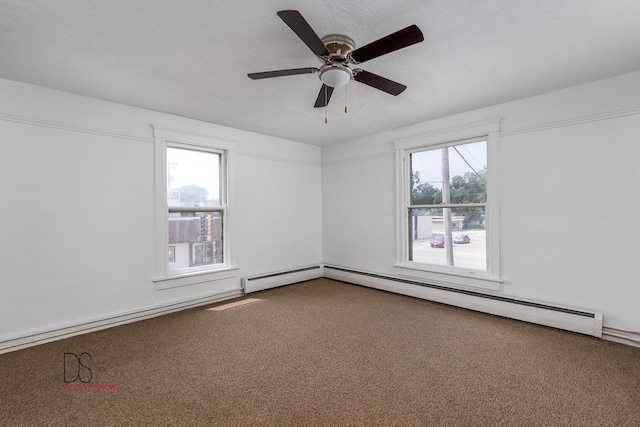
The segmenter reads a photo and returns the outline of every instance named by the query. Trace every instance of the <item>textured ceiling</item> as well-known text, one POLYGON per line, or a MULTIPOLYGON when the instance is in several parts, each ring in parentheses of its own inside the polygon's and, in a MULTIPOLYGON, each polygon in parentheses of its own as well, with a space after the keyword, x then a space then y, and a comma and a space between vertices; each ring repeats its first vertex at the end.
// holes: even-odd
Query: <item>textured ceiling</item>
POLYGON ((292 1, 130 0, 0 0, 0 78, 10 79, 316 145, 323 145, 366 136, 406 125, 640 70, 640 0, 419 0, 366 2, 359 0, 292 1), (312 108, 321 85, 315 73, 251 81, 246 73, 321 65, 318 60, 275 13, 282 9, 298 9, 320 37, 332 33, 347 34, 360 46, 415 23, 423 30, 426 41, 366 62, 359 67, 409 86, 397 98, 357 82, 335 91, 328 108, 312 108), (347 99, 350 113, 342 112, 347 99))

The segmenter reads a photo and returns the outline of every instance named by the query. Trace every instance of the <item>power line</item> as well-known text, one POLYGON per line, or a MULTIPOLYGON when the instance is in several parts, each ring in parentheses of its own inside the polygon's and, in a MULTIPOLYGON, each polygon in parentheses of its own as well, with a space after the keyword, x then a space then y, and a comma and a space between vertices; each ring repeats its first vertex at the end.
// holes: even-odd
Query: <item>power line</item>
POLYGON ((463 144, 465 145, 460 145, 460 147, 464 148, 465 151, 482 167, 483 167, 482 163, 475 157, 467 147, 468 144, 463 144))
POLYGON ((481 179, 486 185, 486 180, 474 169, 466 159, 460 152, 457 148, 456 146, 452 146, 452 147, 475 174, 479 179, 481 179))

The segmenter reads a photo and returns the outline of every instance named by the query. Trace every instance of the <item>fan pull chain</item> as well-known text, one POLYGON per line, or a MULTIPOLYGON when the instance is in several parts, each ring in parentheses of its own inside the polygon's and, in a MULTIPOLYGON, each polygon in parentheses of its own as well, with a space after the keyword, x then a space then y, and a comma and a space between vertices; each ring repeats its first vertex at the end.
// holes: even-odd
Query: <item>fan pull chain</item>
POLYGON ((345 102, 344 113, 346 114, 348 113, 348 109, 347 104, 348 104, 347 99, 347 88, 348 84, 344 86, 345 88, 345 102))
POLYGON ((325 112, 325 116, 324 123, 327 124, 328 122, 328 107, 327 94, 328 88, 325 84, 324 89, 325 112))

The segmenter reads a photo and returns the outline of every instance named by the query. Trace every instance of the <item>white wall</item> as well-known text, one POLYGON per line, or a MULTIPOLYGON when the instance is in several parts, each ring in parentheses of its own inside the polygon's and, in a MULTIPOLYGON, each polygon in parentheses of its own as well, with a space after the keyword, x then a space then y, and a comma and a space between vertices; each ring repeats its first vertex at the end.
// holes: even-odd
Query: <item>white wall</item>
POLYGON ((0 79, 0 198, 3 202, 0 213, 0 349, 26 341, 31 335, 214 294, 225 291, 240 291, 241 277, 301 267, 321 263, 321 153, 318 147, 246 132, 166 114, 116 104, 0 79), (152 125, 237 141, 235 180, 236 204, 236 256, 240 274, 234 278, 158 291, 151 278, 155 275, 154 150, 152 125))
POLYGON ((506 296, 603 312, 605 326, 640 332, 640 289, 637 268, 640 252, 640 220, 633 219, 640 209, 640 72, 423 123, 366 138, 323 147, 322 201, 323 205, 323 261, 327 264, 391 275, 399 275, 393 266, 396 259, 396 201, 394 141, 415 135, 437 133, 496 119, 502 119, 499 144, 502 209, 501 217, 504 282, 500 293, 506 296))
POLYGON ((370 137, 321 148, 165 114, 78 96, 0 79, 0 235, 0 350, 38 333, 227 291, 239 291, 241 277, 325 263, 395 276, 396 212, 394 140, 410 136, 441 131, 501 117, 502 121, 500 140, 504 295, 561 305, 603 311, 605 326, 640 331, 640 316, 636 306, 640 298, 636 269, 640 221, 631 220, 640 208, 640 72, 416 125, 370 137), (236 242, 239 273, 236 278, 158 291, 151 279, 155 273, 153 125, 236 140, 236 242), (609 224, 606 229, 593 231, 593 225, 609 224))

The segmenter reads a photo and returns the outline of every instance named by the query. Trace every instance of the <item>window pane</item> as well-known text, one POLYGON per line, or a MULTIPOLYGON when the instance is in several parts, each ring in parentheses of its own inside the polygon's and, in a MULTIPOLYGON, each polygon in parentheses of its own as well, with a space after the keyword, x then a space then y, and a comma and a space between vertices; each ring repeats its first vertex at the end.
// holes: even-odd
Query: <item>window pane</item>
POLYGON ((169 214, 169 228, 168 226, 170 252, 173 256, 173 262, 170 255, 168 268, 170 270, 206 265, 219 264, 223 263, 223 246, 222 223, 223 217, 221 212, 174 212, 169 214))
POLYGON ((439 204, 443 203, 443 182, 449 182, 450 190, 450 200, 444 202, 449 203, 486 203, 486 167, 487 163, 486 146, 486 140, 476 142, 412 153, 410 157, 411 171, 411 181, 410 185, 411 197, 411 205, 439 204))
POLYGON ((167 147, 167 202, 169 206, 198 206, 221 207, 221 188, 220 184, 221 162, 221 154, 215 153, 167 147))
POLYGON ((452 266, 477 270, 486 270, 486 244, 485 207, 472 207, 474 208, 428 209, 409 209, 409 261, 437 265, 452 266), (452 242, 450 251, 447 242, 452 242))

